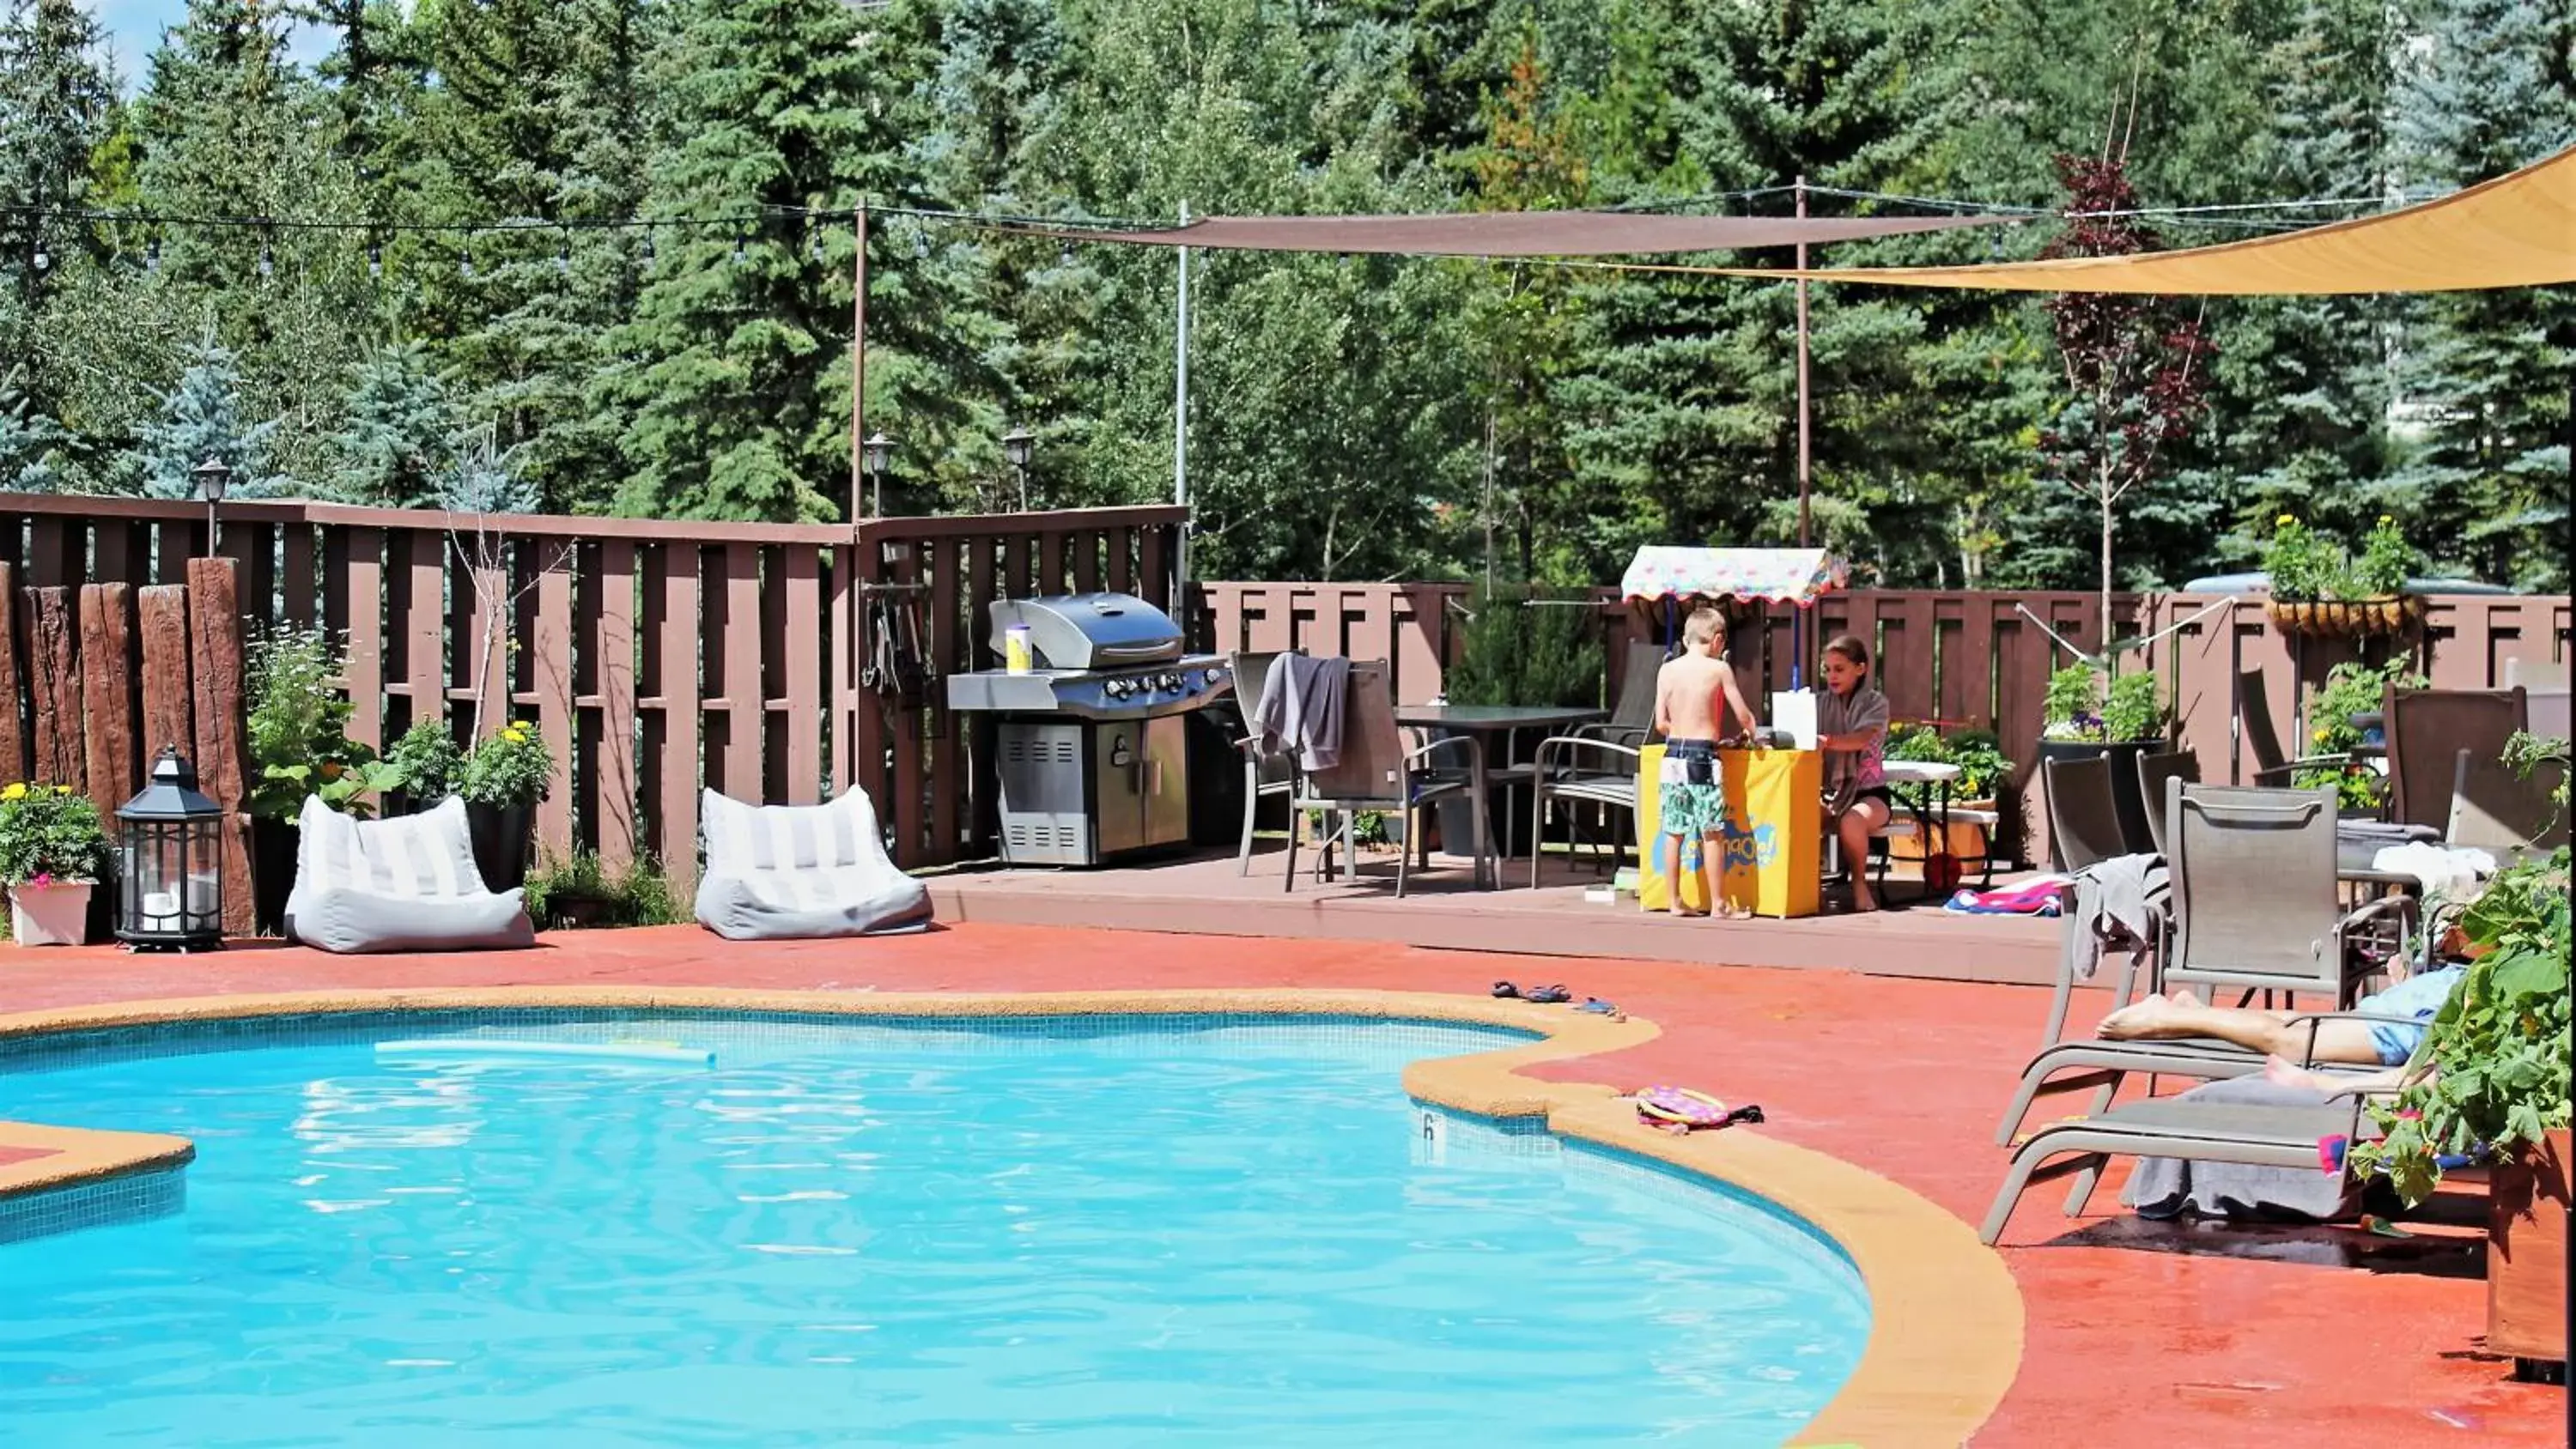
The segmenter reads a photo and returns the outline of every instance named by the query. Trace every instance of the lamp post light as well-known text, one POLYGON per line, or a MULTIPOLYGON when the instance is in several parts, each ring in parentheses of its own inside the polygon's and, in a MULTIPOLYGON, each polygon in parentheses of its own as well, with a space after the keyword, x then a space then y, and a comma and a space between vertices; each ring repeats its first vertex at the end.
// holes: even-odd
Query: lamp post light
POLYGON ((160 751, 145 789, 116 811, 120 826, 115 934, 132 949, 201 949, 222 947, 221 806, 198 791, 195 771, 171 746, 160 751))
POLYGON ((217 508, 224 499, 233 470, 220 459, 208 456, 191 470, 190 475, 207 503, 209 520, 208 556, 213 556, 218 550, 220 538, 217 508))
POLYGON ((1001 439, 1005 460, 1014 471, 1017 486, 1019 511, 1025 512, 1029 510, 1028 474, 1035 438, 1023 427, 1016 426, 1001 439))
POLYGON ((871 512, 874 517, 884 517, 882 492, 883 484, 890 470, 892 456, 897 443, 881 431, 868 436, 863 443, 864 467, 870 478, 872 497, 871 512))

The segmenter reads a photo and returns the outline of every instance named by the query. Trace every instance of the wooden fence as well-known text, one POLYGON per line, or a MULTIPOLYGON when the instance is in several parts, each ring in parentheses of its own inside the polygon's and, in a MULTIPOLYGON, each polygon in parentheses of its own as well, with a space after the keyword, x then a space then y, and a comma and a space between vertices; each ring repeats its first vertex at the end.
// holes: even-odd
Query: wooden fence
MULTIPOLYGON (((1814 655, 1822 639, 1849 631, 1870 642, 1895 719, 1994 730, 2016 768, 2005 815, 2035 772, 2046 676, 2070 659, 2034 618, 2088 653, 2100 645, 2099 597, 2088 592, 1860 591, 1828 596, 1815 605, 1800 660, 1792 657, 1791 607, 1737 605, 1731 629, 1733 658, 1750 697, 1788 688, 1793 674, 1812 685, 1814 655)), ((2271 626, 2260 600, 2176 593, 2115 595, 2114 611, 2124 638, 2180 627, 2146 651, 2146 662, 2163 674, 2180 746, 2196 753, 2207 780, 2249 781, 2253 763, 2239 742, 2238 674, 2259 674, 2273 718, 2287 731, 2300 729, 2302 703, 2333 665, 2357 657, 2364 644, 2286 635, 2271 626)), ((1288 649, 1390 661, 1399 702, 1423 702, 1441 691, 1442 669, 1463 647, 1467 586, 1448 584, 1209 583, 1196 590, 1194 626, 1203 645, 1222 651, 1288 649)), ((2407 644, 2436 687, 2498 687, 2507 659, 2564 662, 2568 657, 2571 603, 2567 597, 2459 595, 2432 598, 2423 629, 2407 644)), ((1613 589, 1598 590, 1597 625, 1606 649, 1605 701, 1617 698, 1626 640, 1663 638, 1664 614, 1623 604, 1613 589)), ((2041 823, 2024 811, 2027 838, 2007 833, 2005 844, 2036 856, 2042 849, 2041 823)))
MULTIPOLYGON (((642 856, 658 860, 684 891, 694 884, 700 784, 744 798, 811 803, 853 780, 870 791, 904 866, 936 865, 977 853, 991 835, 991 769, 945 706, 941 675, 984 665, 984 605, 995 596, 1108 587, 1174 607, 1179 508, 1144 508, 872 521, 858 526, 687 523, 531 515, 468 516, 293 502, 240 502, 223 506, 219 540, 250 636, 281 625, 320 626, 342 639, 351 737, 380 749, 419 719, 442 719, 462 737, 512 718, 534 721, 558 765, 536 823, 542 852, 594 849, 612 871, 642 856)), ((207 553, 209 524, 203 504, 0 493, 0 560, 26 592, 0 662, 0 714, 28 739, 64 701, 45 661, 60 657, 53 611, 81 585, 176 583, 207 553)), ((149 706, 163 683, 129 633, 101 632, 91 649, 126 661, 128 689, 149 706)), ((60 756, 10 757, 0 729, 0 768, 68 780, 60 756)), ((146 737, 109 749, 139 771, 138 752, 162 742, 146 737)))

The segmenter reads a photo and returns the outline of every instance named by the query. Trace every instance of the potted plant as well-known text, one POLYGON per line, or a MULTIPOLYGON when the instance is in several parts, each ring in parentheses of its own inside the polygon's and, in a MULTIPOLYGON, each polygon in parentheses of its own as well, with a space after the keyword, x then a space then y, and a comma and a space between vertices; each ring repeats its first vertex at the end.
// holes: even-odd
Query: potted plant
MULTIPOLYGON (((2563 844, 2545 857, 2528 856, 2496 875, 2461 920, 2470 965, 2406 1066, 2407 1083, 2393 1101, 2380 1098, 2371 1108, 2383 1135, 2347 1153, 2354 1172, 2381 1172, 2410 1206, 2428 1196, 2441 1179, 2445 1161, 2492 1161, 2488 1267, 2488 1349, 2534 1363, 2565 1357, 2566 1236, 2569 1212, 2571 1059, 2569 849, 2563 844)), ((2541 758, 2567 762, 2567 741, 2516 735, 2505 758, 2527 771, 2541 758)), ((2555 797, 2563 812, 2569 799, 2563 779, 2555 797)))
POLYGON ((2077 663, 2053 672, 2043 695, 2044 725, 2040 749, 2043 761, 2103 757, 2109 762, 2116 815, 2126 847, 2136 853, 2153 849, 2137 766, 2138 757, 2165 744, 2170 714, 2160 696, 2156 675, 2144 668, 2111 679, 2105 691, 2102 671, 2090 663, 2077 663))
POLYGON ((673 924, 685 919, 666 877, 651 860, 638 860, 621 876, 612 878, 596 853, 582 849, 563 861, 549 860, 527 877, 523 902, 531 917, 546 929, 594 929, 673 924))
POLYGON ((464 754, 456 742, 452 728, 442 720, 424 719, 415 721, 386 752, 385 758, 403 777, 399 793, 387 798, 387 810, 408 813, 422 809, 455 792, 463 774, 464 754))
POLYGON ((2279 516, 2263 559, 2269 587, 2266 613, 2284 632, 2334 636, 2355 636, 2403 631, 2421 619, 2424 601, 2404 588, 2416 554, 2391 515, 2381 515, 2365 539, 2362 553, 2355 558, 2325 540, 2292 514, 2279 516))
POLYGON ((487 889, 498 893, 524 885, 533 845, 533 810, 550 792, 553 763, 544 742, 531 724, 513 720, 466 753, 453 790, 465 803, 477 867, 487 889))
POLYGON ((369 747, 346 736, 345 725, 353 710, 337 684, 337 649, 326 630, 288 627, 276 630, 252 646, 246 734, 252 777, 248 806, 252 821, 252 865, 255 926, 264 934, 280 932, 296 866, 299 834, 296 821, 307 795, 318 795, 336 810, 363 816, 371 807, 365 795, 400 787, 400 771, 378 759, 369 747))
POLYGON ((14 782, 0 788, 0 879, 8 885, 14 938, 20 946, 79 945, 86 941, 92 890, 105 871, 109 846, 96 805, 67 786, 14 782))
MULTIPOLYGON (((2377 668, 2354 660, 2335 665, 2311 701, 2309 739, 2315 754, 2345 754, 2365 743, 2366 723, 2377 719, 2386 687, 2421 688, 2426 681, 2402 657, 2377 668)), ((2337 790, 2340 813, 2353 818, 2375 818, 2386 778, 2365 762, 2357 759, 2330 766, 2313 766, 2296 772, 2293 783, 2304 788, 2331 786, 2337 790)))
MULTIPOLYGON (((1949 786, 1949 803, 1954 810, 1999 811, 1996 797, 2001 784, 2008 779, 2013 764, 2001 754, 1999 738, 1991 731, 1976 728, 1945 737, 1929 726, 1898 726, 1891 730, 1885 758, 1945 763, 1958 767, 1959 775, 1949 786)), ((1992 847, 1984 825, 1954 821, 1943 836, 1936 825, 1934 841, 1920 841, 1909 835, 1892 837, 1887 845, 1892 859, 1921 859, 1928 850, 1966 860, 1985 859, 1992 847)), ((1904 807, 1930 812, 1937 797, 1937 786, 1899 782, 1890 786, 1891 798, 1904 807)))

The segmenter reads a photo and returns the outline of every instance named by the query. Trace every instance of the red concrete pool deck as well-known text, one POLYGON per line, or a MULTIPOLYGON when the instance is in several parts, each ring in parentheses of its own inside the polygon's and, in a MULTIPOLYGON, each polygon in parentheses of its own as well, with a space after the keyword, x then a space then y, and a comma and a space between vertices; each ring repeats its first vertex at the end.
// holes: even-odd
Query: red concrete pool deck
MULTIPOLYGON (((1630 1051, 1535 1069, 1532 1074, 1630 1087, 1666 1080, 1765 1107, 1768 1132, 1883 1174, 1974 1223, 1982 1214, 2004 1167, 1990 1136, 2016 1067, 2034 1047, 2046 996, 2035 988, 1861 976, 1855 973, 1504 956, 1343 941, 1226 938, 969 924, 914 937, 752 945, 725 943, 693 927, 552 935, 531 953, 351 958, 265 944, 200 956, 133 956, 102 948, 0 953, 0 1013, 135 1000, 315 989, 572 984, 708 985, 801 990, 1011 991, 1292 986, 1484 993, 1495 979, 1562 983, 1657 1021, 1664 1035, 1630 1051)), ((2511 1382, 2508 1364, 2483 1352, 2484 1286, 2477 1238, 2434 1228, 2400 1241, 2340 1229, 2203 1231, 2142 1227, 2116 1209, 2116 1173, 2080 1221, 2059 1214, 2062 1192, 2046 1187, 2026 1195, 2002 1252, 2027 1304, 2027 1336, 2020 1377, 1975 1444, 2049 1446, 2349 1446, 2441 1443, 2566 1444, 2564 1390, 2511 1382)))

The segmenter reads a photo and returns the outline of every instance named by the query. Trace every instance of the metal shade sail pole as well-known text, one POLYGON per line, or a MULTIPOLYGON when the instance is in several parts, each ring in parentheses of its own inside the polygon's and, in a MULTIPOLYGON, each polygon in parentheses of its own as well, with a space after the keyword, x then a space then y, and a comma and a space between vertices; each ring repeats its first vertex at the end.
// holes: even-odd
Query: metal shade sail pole
MULTIPOLYGON (((1172 603, 1177 608, 1181 603, 1180 592, 1190 577, 1190 554, 1193 526, 1187 514, 1189 498, 1186 464, 1187 439, 1190 247, 1177 247, 1176 333, 1173 502, 1186 513, 1180 523, 1176 551, 1176 573, 1172 603)), ((1189 224, 1189 207, 1185 200, 1179 208, 1180 224, 1185 227, 1189 224)))
MULTIPOLYGON (((1810 503, 1811 448, 1808 283, 1804 275, 1808 265, 1808 246, 1802 240, 1796 245, 1795 266, 1800 275, 1796 283, 1797 336, 1796 343, 1798 540, 1800 549, 1812 547, 1810 503)), ((1793 613, 1792 646, 1792 689, 1800 688, 1807 649, 1804 637, 1805 608, 1793 613)), ((1800 173, 1794 183, 1795 215, 1801 222, 1807 217, 1805 177, 1800 173)))
POLYGON ((851 412, 849 517, 854 523, 864 518, 863 439, 865 435, 866 264, 868 215, 864 201, 854 212, 852 392, 851 412))

